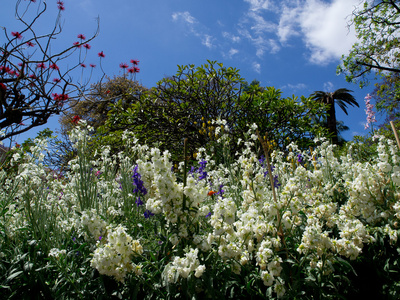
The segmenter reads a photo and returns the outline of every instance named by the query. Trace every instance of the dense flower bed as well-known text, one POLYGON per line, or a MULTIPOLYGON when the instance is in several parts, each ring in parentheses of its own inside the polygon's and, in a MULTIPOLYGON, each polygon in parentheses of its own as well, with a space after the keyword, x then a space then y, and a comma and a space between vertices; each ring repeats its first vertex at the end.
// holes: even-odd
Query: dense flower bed
MULTIPOLYGON (((87 155, 90 129, 81 121, 70 134, 79 155, 69 163, 71 171, 60 176, 42 164, 46 149, 46 141, 37 138, 29 156, 14 148, 10 168, 0 172, 1 264, 1 288, 10 298, 32 293, 39 297, 62 298, 112 297, 127 298, 245 298, 251 296, 259 298, 334 298, 365 293, 359 279, 366 275, 359 272, 366 268, 379 278, 374 287, 379 287, 378 293, 396 298, 400 281, 397 261, 400 208, 400 156, 395 142, 377 136, 377 156, 360 159, 355 147, 350 146, 344 154, 335 155, 334 146, 325 140, 317 140, 318 148, 301 151, 294 143, 284 152, 261 153, 255 126, 250 128, 243 152, 234 157, 225 156, 218 164, 205 149, 199 149, 196 157, 197 163, 190 167, 184 162, 174 165, 168 152, 161 153, 159 149, 138 145, 128 132, 124 136, 129 149, 112 157, 107 146, 94 158, 87 155)), ((218 141, 220 146, 228 145, 228 135, 222 134, 218 141)), ((215 121, 217 128, 225 127, 224 121, 215 121)))

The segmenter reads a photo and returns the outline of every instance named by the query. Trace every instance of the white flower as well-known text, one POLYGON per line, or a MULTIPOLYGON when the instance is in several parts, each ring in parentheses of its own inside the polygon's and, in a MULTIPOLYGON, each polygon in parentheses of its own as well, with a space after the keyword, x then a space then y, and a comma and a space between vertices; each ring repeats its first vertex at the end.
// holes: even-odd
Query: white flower
POLYGON ((200 277, 201 277, 206 268, 205 265, 200 265, 196 268, 195 273, 195 277, 199 278, 200 277))
POLYGON ((261 271, 261 279, 262 279, 265 286, 272 286, 273 283, 275 278, 274 277, 274 276, 267 271, 261 271))

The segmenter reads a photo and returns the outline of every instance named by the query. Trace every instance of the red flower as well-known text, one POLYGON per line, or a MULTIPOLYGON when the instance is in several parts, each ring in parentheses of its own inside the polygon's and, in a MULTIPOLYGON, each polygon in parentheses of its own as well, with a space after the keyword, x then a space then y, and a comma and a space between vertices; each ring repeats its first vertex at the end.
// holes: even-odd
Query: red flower
POLYGON ((211 190, 211 191, 208 192, 208 196, 211 196, 217 193, 217 192, 211 190))
POLYGON ((62 11, 65 10, 64 3, 63 1, 57 1, 58 7, 58 9, 62 11))
POLYGON ((8 67, 6 66, 0 66, 0 71, 5 72, 3 73, 8 73, 12 70, 8 67))
POLYGON ((33 79, 37 79, 37 76, 35 74, 31 74, 30 73, 29 78, 33 79))
POLYGON ((139 60, 135 60, 133 58, 130 62, 134 65, 138 65, 139 64, 139 60))
POLYGON ((91 49, 91 46, 88 44, 84 44, 84 48, 88 49, 87 50, 91 49))
POLYGON ((72 123, 74 124, 78 124, 78 123, 81 118, 77 115, 73 117, 72 123))
POLYGON ((0 89, 5 90, 7 90, 7 86, 5 84, 1 83, 0 84, 0 89))
POLYGON ((50 69, 59 70, 59 67, 54 63, 49 66, 50 69))
POLYGON ((95 68, 96 66, 97 65, 91 64, 90 63, 90 67, 95 68))
POLYGON ((127 71, 130 73, 137 73, 141 70, 140 69, 136 67, 131 67, 133 68, 129 68, 127 71))
POLYGON ((18 77, 19 75, 16 70, 10 70, 8 73, 9 75, 18 77))
POLYGON ((55 93, 53 94, 52 95, 54 100, 59 101, 64 101, 68 99, 69 98, 68 94, 61 94, 55 93))
POLYGON ((83 63, 81 63, 80 66, 84 68, 86 68, 86 65, 83 63))
POLYGON ((25 43, 30 47, 34 47, 35 45, 35 44, 29 41, 30 42, 25 43))
POLYGON ((78 48, 82 48, 80 47, 82 46, 80 42, 75 42, 72 44, 78 48))
POLYGON ((82 34, 78 34, 77 38, 78 36, 78 39, 84 40, 87 38, 82 34))
POLYGON ((129 68, 128 67, 128 65, 126 63, 122 63, 118 66, 123 69, 129 68))
POLYGON ((54 77, 53 82, 58 83, 61 81, 59 78, 55 78, 54 77))
POLYGON ((98 55, 100 58, 104 58, 105 57, 105 53, 104 55, 103 51, 102 51, 98 53, 98 55))
POLYGON ((35 66, 37 67, 35 68, 46 69, 46 65, 43 63, 39 63, 35 66))
POLYGON ((112 92, 109 90, 108 90, 104 93, 109 94, 112 92))
POLYGON ((12 32, 12 34, 11 32, 12 36, 16 37, 18 39, 22 39, 22 35, 18 32, 12 32))

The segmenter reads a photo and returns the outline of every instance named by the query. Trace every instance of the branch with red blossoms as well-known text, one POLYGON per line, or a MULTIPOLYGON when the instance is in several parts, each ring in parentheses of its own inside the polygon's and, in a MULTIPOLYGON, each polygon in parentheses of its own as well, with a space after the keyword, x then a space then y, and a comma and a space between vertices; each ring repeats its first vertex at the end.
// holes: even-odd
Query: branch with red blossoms
MULTIPOLYGON (((31 1, 25 2, 17 1, 15 13, 17 19, 22 25, 22 30, 15 30, 9 31, 4 27, 4 38, 0 39, 6 42, 0 46, 0 128, 5 130, 4 136, 0 136, 0 140, 25 132, 34 127, 45 124, 51 116, 61 113, 70 107, 70 103, 74 103, 85 94, 89 87, 89 80, 72 81, 72 71, 83 66, 87 53, 91 48, 90 42, 97 36, 99 27, 98 23, 95 33, 89 38, 82 34, 77 35, 78 42, 71 41, 71 46, 53 54, 51 50, 56 48, 57 37, 62 33, 61 15, 65 8, 64 1, 57 1, 58 14, 56 15, 55 22, 47 34, 38 35, 35 30, 35 26, 39 19, 43 18, 48 6, 45 1, 31 1), (36 10, 35 17, 27 21, 27 13, 30 8, 36 10), (71 60, 72 56, 76 56, 76 63, 71 65, 71 60), (68 58, 68 66, 63 62, 68 58)), ((92 70, 95 65, 90 64, 92 70)))

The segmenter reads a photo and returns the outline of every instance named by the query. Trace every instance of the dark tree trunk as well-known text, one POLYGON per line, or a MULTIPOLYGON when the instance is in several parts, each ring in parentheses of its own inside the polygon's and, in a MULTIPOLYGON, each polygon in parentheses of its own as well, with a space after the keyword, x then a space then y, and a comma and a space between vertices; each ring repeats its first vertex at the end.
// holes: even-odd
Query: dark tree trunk
POLYGON ((332 143, 336 145, 338 144, 338 138, 337 133, 336 120, 335 105, 334 100, 331 95, 328 100, 330 102, 328 102, 330 106, 328 111, 327 120, 327 125, 329 132, 332 136, 332 143))

